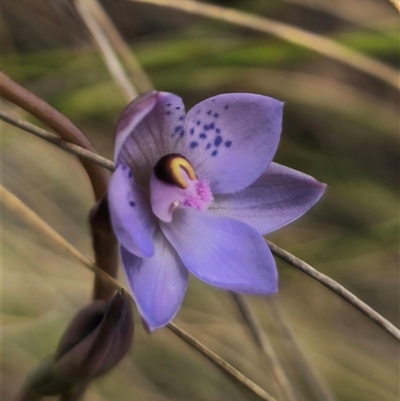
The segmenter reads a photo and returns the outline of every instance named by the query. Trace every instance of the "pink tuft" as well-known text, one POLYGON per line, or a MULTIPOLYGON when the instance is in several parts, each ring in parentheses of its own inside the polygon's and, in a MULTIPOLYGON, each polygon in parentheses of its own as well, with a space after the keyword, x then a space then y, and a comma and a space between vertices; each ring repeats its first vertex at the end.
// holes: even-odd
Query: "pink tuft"
POLYGON ((211 191, 208 184, 204 181, 194 181, 184 193, 185 197, 183 205, 187 207, 191 207, 201 211, 206 210, 210 205, 213 199, 211 191))

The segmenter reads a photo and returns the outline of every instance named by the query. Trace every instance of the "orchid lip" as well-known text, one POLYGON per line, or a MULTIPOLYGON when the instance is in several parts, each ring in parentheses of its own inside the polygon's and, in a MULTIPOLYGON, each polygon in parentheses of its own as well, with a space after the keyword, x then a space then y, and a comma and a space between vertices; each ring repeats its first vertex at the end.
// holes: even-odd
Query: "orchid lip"
POLYGON ((188 160, 180 154, 173 153, 163 156, 156 164, 150 178, 151 205, 154 214, 161 220, 165 222, 171 222, 173 211, 178 207, 190 207, 201 211, 208 209, 213 199, 211 191, 207 182, 203 180, 198 179, 194 169, 188 160))

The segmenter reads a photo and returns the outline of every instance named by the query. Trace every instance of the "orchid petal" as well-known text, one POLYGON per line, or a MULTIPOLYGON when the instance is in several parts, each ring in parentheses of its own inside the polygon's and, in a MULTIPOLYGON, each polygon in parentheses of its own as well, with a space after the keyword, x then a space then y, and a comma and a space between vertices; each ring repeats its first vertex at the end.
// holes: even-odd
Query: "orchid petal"
POLYGON ((243 293, 258 294, 268 294, 277 292, 277 272, 275 262, 269 249, 262 236, 249 226, 239 221, 205 211, 201 212, 190 208, 178 208, 174 211, 172 223, 160 223, 161 228, 168 240, 176 250, 187 269, 196 276, 207 283, 221 288, 243 293))
POLYGON ((176 144, 174 151, 184 155, 191 163, 199 177, 209 182, 211 189, 213 193, 230 193, 238 191, 248 186, 262 174, 270 163, 277 149, 281 131, 283 103, 272 98, 259 95, 238 93, 219 95, 208 99, 194 106, 187 114, 185 134, 176 144))
POLYGON ((155 243, 155 252, 153 257, 143 259, 131 254, 127 250, 122 247, 121 250, 122 259, 125 270, 126 277, 131 289, 137 306, 142 317, 143 317, 151 331, 164 326, 174 318, 179 309, 186 291, 188 279, 188 274, 187 270, 183 265, 179 257, 160 230, 157 230, 154 237, 155 243))
POLYGON ((143 185, 148 182, 151 171, 158 160, 163 156, 171 152, 171 147, 176 140, 182 136, 184 131, 185 109, 181 98, 170 93, 153 91, 145 94, 136 99, 127 106, 121 115, 117 124, 116 131, 116 141, 115 160, 117 164, 124 163, 130 167, 139 183, 143 185))
POLYGON ((266 234, 279 228, 298 218, 314 205, 322 195, 325 189, 326 185, 319 182, 310 176, 279 164, 271 163, 265 173, 256 181, 248 187, 236 193, 228 195, 218 195, 214 197, 214 201, 209 210, 215 213, 237 219, 252 226, 261 234, 266 234))
POLYGON ((130 252, 141 257, 149 257, 154 254, 153 235, 156 225, 156 220, 152 212, 149 204, 149 200, 141 186, 137 184, 130 169, 125 165, 118 166, 111 179, 108 191, 108 196, 111 220, 114 232, 122 245, 130 252))

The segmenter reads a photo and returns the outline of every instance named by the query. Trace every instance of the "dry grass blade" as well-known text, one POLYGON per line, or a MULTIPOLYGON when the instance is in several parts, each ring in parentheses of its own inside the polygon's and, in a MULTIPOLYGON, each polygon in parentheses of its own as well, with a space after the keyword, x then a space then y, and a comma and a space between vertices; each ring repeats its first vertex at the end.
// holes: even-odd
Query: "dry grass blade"
POLYGON ((216 364, 227 373, 232 376, 238 381, 239 381, 252 391, 256 395, 261 399, 268 401, 276 401, 276 399, 270 395, 264 390, 254 383, 250 382, 245 376, 238 371, 212 351, 207 349, 207 351, 201 349, 204 347, 200 342, 183 330, 179 328, 175 323, 169 323, 168 328, 176 334, 179 338, 184 339, 186 343, 190 344, 190 345, 198 350, 207 358, 216 364))
MULTIPOLYGON (((393 337, 400 342, 400 330, 377 312, 358 298, 348 290, 337 282, 329 277, 321 273, 305 262, 271 242, 267 241, 268 244, 275 255, 302 271, 340 296, 365 315, 372 320, 393 337)), ((90 160, 96 163, 99 156, 92 153, 93 157, 86 157, 90 160)), ((103 158, 101 165, 106 164, 110 167, 112 162, 104 163, 108 160, 103 158)), ((74 149, 69 149, 69 151, 75 153, 74 149)))
POLYGON ((84 256, 72 245, 67 241, 18 198, 0 184, 0 196, 2 205, 7 207, 12 212, 37 229, 47 236, 51 240, 56 243, 93 272, 111 283, 117 290, 122 288, 121 287, 117 280, 110 276, 84 256))
POLYGON ((396 10, 400 13, 400 0, 387 0, 388 3, 396 10))
POLYGON ((114 80, 127 101, 130 101, 137 96, 137 92, 127 77, 124 70, 107 37, 92 14, 89 5, 86 1, 78 0, 70 0, 70 2, 81 18, 92 37, 95 43, 98 48, 103 59, 114 80))
POLYGON ((357 8, 352 6, 348 1, 343 0, 332 2, 323 2, 319 0, 280 0, 287 3, 319 11, 323 13, 329 14, 339 19, 364 28, 368 30, 372 30, 382 35, 392 37, 397 39, 398 35, 388 32, 384 29, 386 20, 382 24, 382 15, 379 11, 386 6, 371 0, 363 0, 363 12, 365 8, 370 8, 369 14, 378 13, 376 24, 371 24, 371 20, 365 17, 365 14, 359 12, 357 8))
POLYGON ((261 352, 261 355, 264 357, 271 367, 277 386, 279 394, 282 394, 280 398, 290 401, 296 401, 297 398, 293 389, 288 379, 270 340, 267 335, 262 329, 260 324, 256 316, 244 295, 235 293, 231 294, 238 307, 253 337, 254 341, 261 352))
POLYGON ((203 3, 191 0, 127 0, 133 2, 149 4, 177 9, 184 12, 203 16, 223 21, 267 33, 309 49, 371 75, 400 90, 400 76, 398 72, 389 66, 344 46, 324 37, 284 23, 272 20, 267 18, 263 18, 230 8, 226 8, 210 4, 203 3))
POLYGON ((318 371, 308 359, 299 342, 294 334, 289 322, 281 309, 277 299, 270 297, 267 302, 276 325, 280 336, 287 341, 289 351, 298 370, 300 370, 308 383, 310 388, 315 395, 315 399, 327 401, 336 401, 336 398, 318 371))
POLYGON ((387 332, 400 343, 400 330, 390 322, 344 287, 334 280, 315 269, 305 262, 271 242, 266 240, 273 254, 284 260, 319 282, 334 292, 360 311, 365 315, 372 320, 387 332))
POLYGON ((100 4, 97 0, 86 0, 87 4, 94 17, 97 19, 98 23, 104 31, 108 39, 123 62, 133 82, 134 87, 141 93, 152 90, 153 86, 145 71, 143 69, 137 60, 134 54, 126 43, 113 23, 100 4))
MULTIPOLYGON (((118 281, 109 275, 89 260, 60 235, 17 197, 0 184, 0 194, 1 204, 17 215, 27 223, 44 234, 51 240, 62 248, 67 251, 80 262, 94 273, 110 283, 117 291, 123 288, 118 281)), ((171 322, 167 327, 180 338, 199 352, 234 379, 247 388, 261 399, 267 401, 277 401, 264 390, 245 376, 199 341, 175 324, 171 322)), ((133 303, 133 297, 125 290, 133 303)))

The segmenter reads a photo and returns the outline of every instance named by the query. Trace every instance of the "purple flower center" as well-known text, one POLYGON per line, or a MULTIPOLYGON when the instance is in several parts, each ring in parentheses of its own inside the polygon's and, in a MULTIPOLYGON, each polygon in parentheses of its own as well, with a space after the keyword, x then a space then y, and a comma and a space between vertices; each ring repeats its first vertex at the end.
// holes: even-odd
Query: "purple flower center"
POLYGON ((183 156, 179 154, 168 154, 160 159, 156 164, 153 170, 150 180, 151 202, 153 213, 161 220, 167 222, 171 222, 173 211, 178 207, 190 207, 202 211, 208 209, 213 199, 209 184, 203 180, 199 180, 190 162, 183 156))

